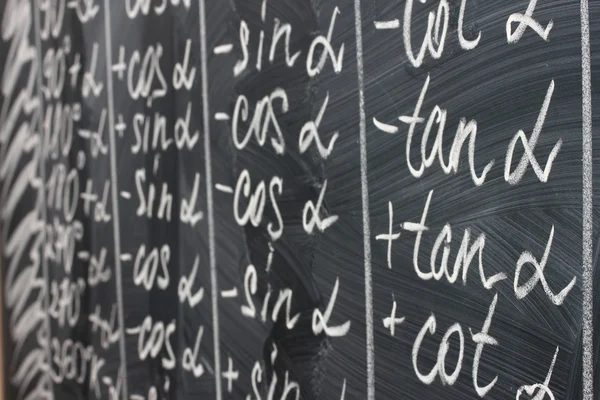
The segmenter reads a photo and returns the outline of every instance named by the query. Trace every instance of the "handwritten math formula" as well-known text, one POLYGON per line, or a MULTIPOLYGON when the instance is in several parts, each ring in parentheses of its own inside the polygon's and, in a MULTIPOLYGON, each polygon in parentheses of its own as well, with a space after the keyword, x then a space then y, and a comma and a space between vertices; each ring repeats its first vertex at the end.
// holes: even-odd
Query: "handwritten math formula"
POLYGON ((588 1, 368 0, 233 0, 227 3, 204 0, 7 0, 1 5, 0 216, 8 398, 149 400, 203 398, 219 400, 382 399, 593 399, 598 380, 594 365, 596 219, 593 152, 600 144, 592 135, 592 115, 595 8, 588 1))

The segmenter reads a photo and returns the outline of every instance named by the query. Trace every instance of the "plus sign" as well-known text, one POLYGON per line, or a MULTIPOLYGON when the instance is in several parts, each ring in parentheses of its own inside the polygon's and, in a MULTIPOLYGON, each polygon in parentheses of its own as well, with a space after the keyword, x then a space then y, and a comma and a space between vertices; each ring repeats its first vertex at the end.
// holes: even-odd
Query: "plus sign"
POLYGON ((79 74, 81 67, 80 57, 80 53, 76 53, 74 59, 73 64, 69 67, 69 71, 68 71, 71 77, 70 81, 71 87, 75 87, 77 83, 77 78, 79 74))
POLYGON ((123 137, 123 134, 127 126, 125 123, 124 123, 122 114, 119 114, 117 118, 118 118, 118 122, 115 126, 115 130, 116 130, 119 136, 119 137, 123 137))
POLYGON ((273 257, 274 249, 271 242, 269 242, 268 245, 269 249, 269 253, 267 259, 267 263, 266 268, 265 270, 267 274, 271 271, 272 261, 273 257))
POLYGON ((92 184, 92 180, 88 178, 86 185, 86 189, 84 192, 80 194, 80 198, 83 200, 84 204, 84 212, 86 216, 89 215, 90 209, 90 203, 98 201, 97 200, 98 196, 94 193, 93 192, 92 184))
POLYGON ((387 262, 390 269, 392 268, 391 263, 391 250, 392 240, 396 240, 400 237, 400 233, 392 233, 393 221, 393 210, 392 203, 390 202, 388 203, 389 213, 389 229, 387 234, 381 234, 376 236, 376 240, 388 240, 387 255, 387 262))
POLYGON ((227 385, 228 393, 232 393, 232 385, 233 381, 238 379, 239 375, 239 371, 234 371, 233 368, 233 363, 231 357, 228 357, 228 367, 227 371, 223 372, 222 373, 222 378, 227 379, 228 383, 227 385))
POLYGON ((395 332, 395 326, 401 324, 405 319, 405 317, 397 318, 396 317, 396 312, 397 304, 395 300, 394 299, 392 310, 390 315, 391 316, 384 319, 383 322, 384 327, 389 329, 390 331, 391 336, 394 336, 395 332))
POLYGON ((118 78, 122 81, 125 72, 127 68, 127 64, 125 62, 125 51, 124 46, 120 46, 119 55, 119 59, 118 63, 113 65, 112 67, 112 71, 117 73, 118 78))

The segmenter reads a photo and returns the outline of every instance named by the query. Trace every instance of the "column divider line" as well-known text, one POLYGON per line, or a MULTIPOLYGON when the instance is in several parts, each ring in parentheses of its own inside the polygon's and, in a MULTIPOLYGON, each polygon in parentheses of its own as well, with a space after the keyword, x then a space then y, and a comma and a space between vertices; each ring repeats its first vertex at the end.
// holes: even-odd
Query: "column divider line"
POLYGON ((366 333, 366 353, 367 375, 367 400, 375 400, 375 370, 373 312, 372 273, 371 256, 369 203, 367 157, 366 118, 365 104, 364 85, 363 45, 362 32, 362 24, 361 5, 360 0, 354 0, 355 22, 356 46, 359 109, 360 149, 361 183, 362 210, 363 224, 364 264, 365 288, 365 311, 366 333))
POLYGON ((126 344, 123 302, 122 273, 120 254, 121 256, 120 225, 118 199, 118 195, 116 151, 116 143, 114 125, 114 90, 112 72, 112 46, 111 27, 110 0, 104 0, 105 39, 106 49, 107 86, 108 119, 109 135, 110 157, 111 192, 113 215, 113 223, 115 266, 115 274, 117 303, 120 337, 121 372, 123 377, 122 388, 123 400, 129 400, 128 389, 127 364, 126 344))
POLYGON ((205 172, 207 204, 208 224, 209 255, 211 287, 212 310, 215 384, 216 400, 222 400, 221 369, 220 338, 219 313, 218 302, 218 284, 215 239, 214 206, 213 201, 213 189, 210 129, 210 116, 208 82, 206 20, 205 0, 199 0, 199 18, 200 36, 201 66, 202 99, 203 111, 204 148, 205 154, 205 172))
POLYGON ((582 259, 583 269, 582 273, 583 287, 583 324, 582 328, 583 334, 582 346, 583 350, 582 362, 583 366, 582 380, 583 386, 583 400, 593 400, 594 394, 593 379, 593 279, 593 191, 592 187, 593 183, 592 134, 592 112, 591 79, 590 35, 589 18, 589 9, 588 0, 581 0, 580 7, 581 27, 582 65, 582 127, 583 177, 582 200, 583 209, 582 214, 583 225, 582 246, 582 259))

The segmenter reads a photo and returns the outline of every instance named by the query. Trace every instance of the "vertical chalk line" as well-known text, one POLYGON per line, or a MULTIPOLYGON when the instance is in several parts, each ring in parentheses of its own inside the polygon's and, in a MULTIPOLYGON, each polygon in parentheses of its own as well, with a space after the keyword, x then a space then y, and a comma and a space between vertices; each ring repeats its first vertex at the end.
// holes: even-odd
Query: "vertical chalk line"
POLYGON ((357 68, 359 100, 359 111, 360 121, 359 125, 360 133, 360 153, 361 175, 362 211, 363 219, 364 264, 365 282, 365 305, 366 339, 367 377, 367 400, 375 400, 374 342, 373 331, 373 310, 372 277, 370 235, 369 197, 368 188, 366 123, 364 89, 364 76, 362 32, 362 21, 360 0, 354 0, 355 16, 355 25, 357 68))
POLYGON ((583 400, 593 400, 594 391, 593 385, 593 266, 592 245, 593 223, 593 202, 592 179, 593 172, 592 149, 592 114, 591 79, 590 34, 588 0, 582 0, 580 9, 581 17, 582 75, 582 123, 583 181, 582 200, 583 208, 583 238, 582 242, 583 280, 583 344, 583 355, 582 359, 583 367, 583 400))
POLYGON ((211 157, 210 124, 211 118, 209 108, 208 85, 207 48, 205 5, 205 0, 199 0, 199 15, 200 37, 202 93, 204 138, 206 187, 208 223, 209 256, 210 266, 212 309, 213 333, 214 359, 214 370, 216 393, 216 400, 222 400, 221 371, 220 338, 220 332, 218 308, 218 290, 216 258, 213 200, 212 165, 211 157))
POLYGON ((122 389, 123 399, 129 399, 128 390, 127 367, 125 328, 123 305, 122 278, 120 237, 118 197, 116 150, 114 123, 114 92, 112 72, 112 39, 111 35, 110 0, 104 0, 106 54, 107 78, 108 123, 109 129, 111 188, 113 215, 114 246, 115 260, 115 273, 118 315, 120 334, 121 372, 123 375, 122 389))
POLYGON ((41 39, 41 25, 39 11, 39 7, 36 7, 37 1, 32 1, 32 9, 34 21, 34 33, 37 51, 38 60, 37 65, 37 81, 40 113, 39 120, 40 150, 40 170, 41 186, 40 191, 42 199, 40 204, 43 223, 42 234, 42 242, 41 257, 44 280, 46 285, 44 298, 45 320, 48 341, 46 350, 48 359, 48 365, 47 376, 50 394, 50 399, 54 399, 53 381, 50 372, 50 366, 52 361, 51 350, 51 324, 49 311, 50 301, 49 297, 50 285, 50 278, 47 258, 45 255, 47 215, 46 194, 45 188, 46 178, 46 158, 47 150, 45 146, 47 142, 44 131, 44 117, 45 113, 42 86, 43 82, 42 75, 43 53, 41 39))

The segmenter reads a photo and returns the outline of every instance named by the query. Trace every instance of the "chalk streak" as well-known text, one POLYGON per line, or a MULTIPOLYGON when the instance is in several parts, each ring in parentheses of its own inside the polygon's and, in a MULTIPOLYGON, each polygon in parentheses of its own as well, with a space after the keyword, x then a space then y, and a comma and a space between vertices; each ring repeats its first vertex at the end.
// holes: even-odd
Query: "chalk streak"
POLYGON ((113 83, 111 67, 112 65, 112 56, 111 17, 110 0, 104 0, 104 8, 106 55, 105 54, 107 74, 107 94, 109 126, 110 163, 111 183, 111 193, 113 213, 114 215, 113 224, 115 262, 115 274, 118 316, 120 335, 120 346, 121 368, 123 372, 122 393, 124 399, 129 399, 128 390, 127 359, 125 339, 125 329, 123 305, 122 278, 122 273, 120 256, 121 252, 120 245, 120 231, 119 216, 117 174, 115 126, 115 117, 113 83))
POLYGON ((360 0, 354 0, 357 68, 358 91, 359 97, 360 160, 361 168, 361 184, 363 227, 364 261, 365 287, 365 307, 366 341, 367 379, 367 400, 375 400, 375 368, 374 345, 373 310, 372 279, 371 254, 370 240, 371 236, 370 229, 369 204, 367 164, 366 116, 365 107, 364 84, 363 46, 362 39, 362 21, 360 0))
POLYGON ((582 358, 583 370, 583 400, 592 400, 594 395, 593 379, 593 258, 592 254, 593 212, 592 171, 593 166, 592 153, 592 114, 591 81, 590 34, 588 0, 581 0, 580 10, 581 18, 582 75, 582 128, 583 178, 582 203, 583 207, 582 226, 583 233, 582 242, 582 257, 583 269, 582 273, 583 287, 583 324, 582 328, 583 334, 582 346, 583 354, 582 358))
POLYGON ((208 91, 207 41, 205 7, 205 0, 199 0, 199 14, 201 65, 202 93, 205 161, 206 187, 208 222, 209 257, 211 286, 213 334, 214 360, 216 400, 222 400, 221 369, 220 338, 220 331, 218 309, 218 289, 216 260, 214 215, 213 204, 213 193, 210 134, 210 119, 208 91))

